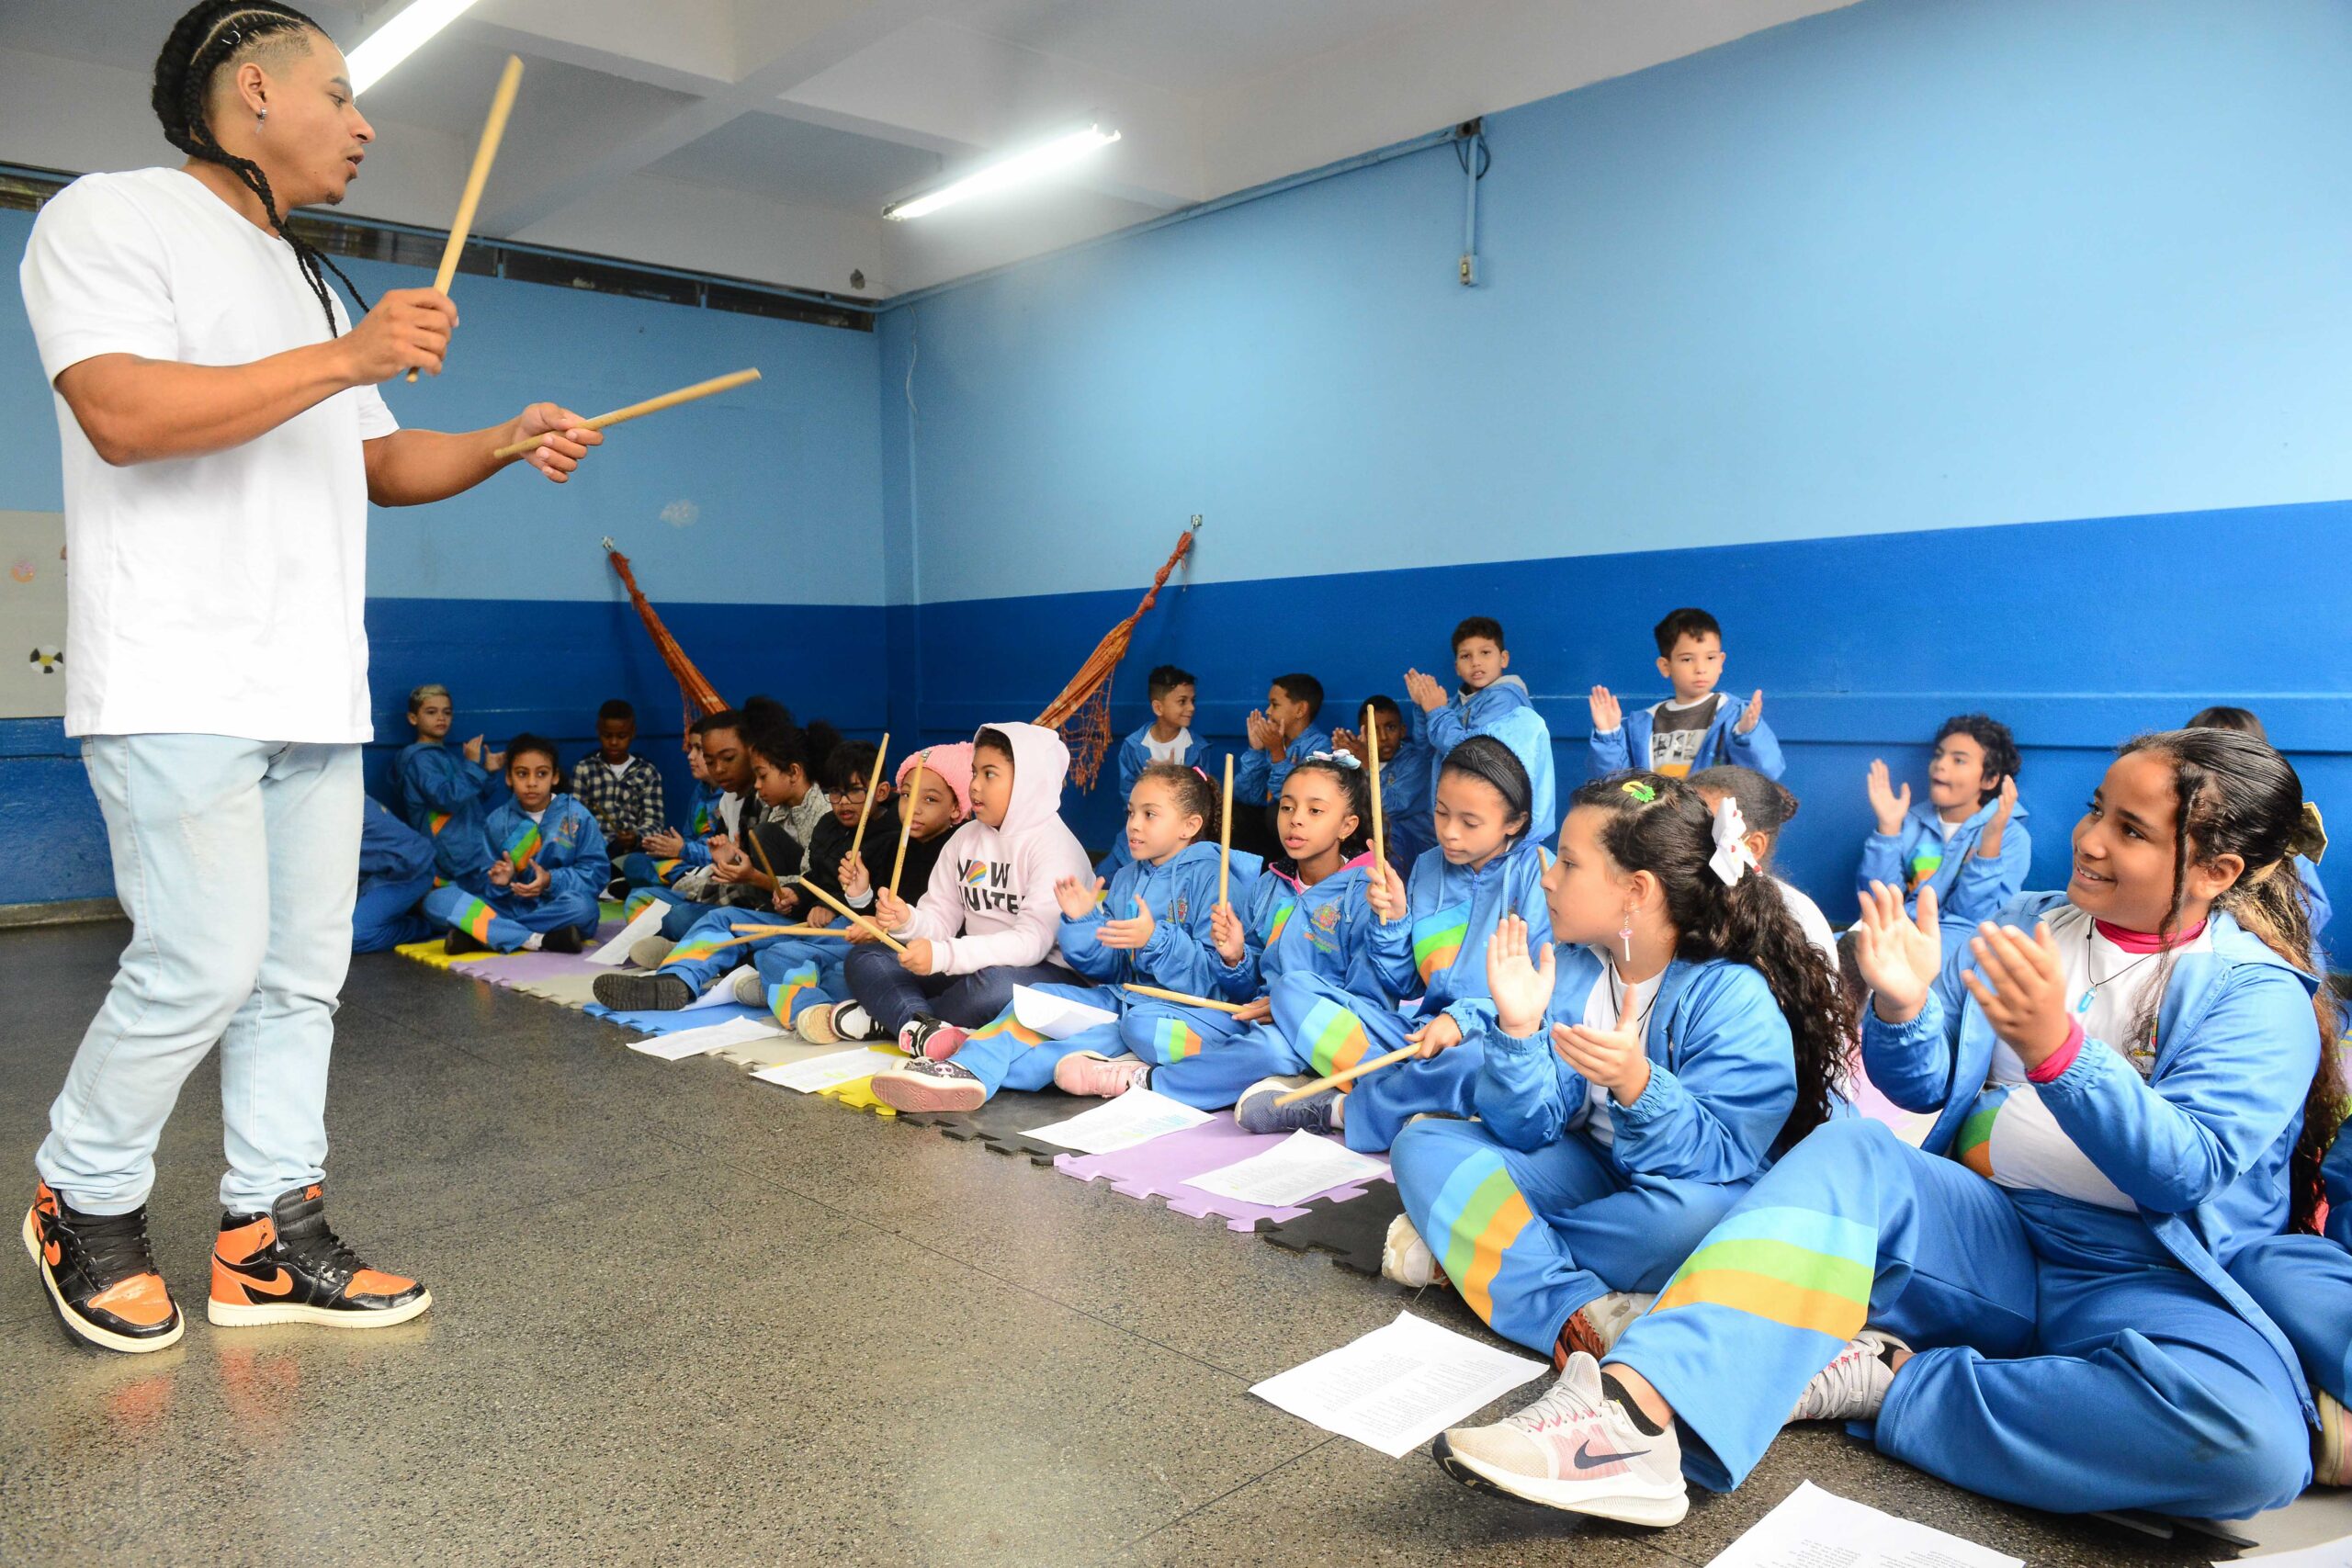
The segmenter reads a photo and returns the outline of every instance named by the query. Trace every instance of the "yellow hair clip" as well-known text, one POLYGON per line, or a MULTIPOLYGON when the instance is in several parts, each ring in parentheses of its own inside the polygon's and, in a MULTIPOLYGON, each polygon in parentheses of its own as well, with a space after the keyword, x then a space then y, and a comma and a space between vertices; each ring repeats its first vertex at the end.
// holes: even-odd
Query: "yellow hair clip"
POLYGON ((1654 803, 1658 797, 1658 792, 1653 784, 1642 780, 1630 780, 1620 785, 1621 791, 1644 805, 1654 803))

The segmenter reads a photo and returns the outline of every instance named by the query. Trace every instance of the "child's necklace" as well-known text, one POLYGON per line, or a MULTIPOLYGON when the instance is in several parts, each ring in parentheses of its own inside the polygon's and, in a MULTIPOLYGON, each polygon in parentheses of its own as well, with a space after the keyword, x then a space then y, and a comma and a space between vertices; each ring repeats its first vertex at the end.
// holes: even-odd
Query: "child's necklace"
POLYGON ((2162 954, 2165 949, 2143 954, 2107 976, 2095 978, 2093 967, 2094 948, 2092 939, 2097 925, 2095 921, 2086 924, 2085 931, 2085 976, 2089 984, 2075 1010, 2078 1017, 2087 1015, 2095 1001, 2098 991, 2107 985, 2124 976, 2162 954))

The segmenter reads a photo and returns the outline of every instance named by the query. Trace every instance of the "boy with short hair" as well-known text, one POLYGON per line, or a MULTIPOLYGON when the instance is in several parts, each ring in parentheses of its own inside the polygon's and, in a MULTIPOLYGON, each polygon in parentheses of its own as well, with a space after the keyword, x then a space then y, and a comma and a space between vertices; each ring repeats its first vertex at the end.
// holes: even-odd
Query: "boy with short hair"
POLYGON ((1533 834, 1540 840, 1551 839, 1557 828, 1552 739, 1546 724, 1535 709, 1522 679, 1507 673, 1511 661, 1500 623, 1490 616, 1474 615, 1462 620, 1452 636, 1459 689, 1450 700, 1435 679, 1412 669, 1405 674, 1408 694, 1425 716, 1425 731, 1431 753, 1428 761, 1429 784, 1424 797, 1433 795, 1436 776, 1444 756, 1473 735, 1491 735, 1511 748, 1526 770, 1532 787, 1533 834))
POLYGON ((1607 686, 1596 685, 1589 695, 1593 724, 1588 772, 1595 780, 1632 769, 1680 777, 1705 767, 1726 764, 1748 767, 1777 780, 1786 768, 1773 730, 1762 721, 1763 693, 1758 689, 1744 708, 1714 690, 1725 660, 1721 629, 1715 618, 1702 609, 1687 607, 1672 610, 1654 627, 1658 671, 1670 681, 1672 696, 1646 709, 1625 714, 1607 686))
POLYGON ((616 698, 602 704, 596 719, 598 751, 577 761, 571 773, 571 791, 594 814, 616 861, 643 849, 643 836, 662 829, 664 820, 662 788, 659 772, 650 761, 631 753, 637 728, 633 707, 626 700, 616 698))
MULTIPOLYGON (((1197 705, 1197 678, 1191 672, 1170 663, 1153 668, 1147 680, 1152 720, 1126 737, 1117 751, 1118 800, 1124 805, 1146 766, 1154 761, 1169 761, 1203 769, 1207 745, 1195 738, 1190 727, 1197 705)), ((1123 832, 1114 835, 1113 845, 1095 869, 1105 880, 1132 861, 1123 832)))
MULTIPOLYGON (((1407 877, 1419 854, 1434 845, 1433 784, 1442 755, 1425 739, 1425 712, 1416 705, 1409 719, 1394 698, 1383 693, 1367 699, 1363 706, 1372 710, 1378 734, 1386 860, 1407 877)), ((1370 758, 1364 735, 1343 727, 1334 727, 1333 748, 1368 764, 1370 758)))
POLYGON ((600 918, 599 896, 609 874, 609 859, 595 818, 575 795, 556 792, 560 772, 554 743, 527 733, 514 739, 507 754, 507 777, 514 797, 492 811, 481 829, 487 869, 471 883, 437 887, 424 899, 425 914, 448 931, 445 944, 448 953, 530 950, 577 953, 594 932, 600 918))
POLYGON ((481 833, 484 814, 506 795, 504 754, 485 751, 483 736, 477 734, 455 752, 445 744, 455 716, 452 698, 445 684, 428 683, 416 686, 409 695, 407 715, 417 739, 397 755, 392 770, 401 813, 411 827, 434 840, 436 874, 447 883, 462 884, 482 877, 491 859, 481 833))
MULTIPOLYGON (((1321 682, 1310 674, 1296 671, 1273 678, 1264 709, 1252 711, 1245 720, 1249 750, 1236 761, 1235 804, 1270 808, 1279 797, 1282 786, 1295 764, 1317 752, 1330 750, 1330 733, 1318 723, 1325 694, 1321 682)), ((1267 814, 1262 810, 1251 815, 1260 820, 1267 814)))
POLYGON ((1913 807, 1910 784, 1894 790, 1884 761, 1873 759, 1866 783, 1877 830, 1864 841, 1856 886, 1865 896, 1877 882, 1903 890, 1905 909, 1915 912, 1922 887, 1933 887, 1939 914, 1951 920, 1986 921, 2022 890, 2030 860, 2030 844, 2017 781, 2021 757, 2007 727, 1980 713, 1948 717, 1934 736, 1927 803, 1913 807))

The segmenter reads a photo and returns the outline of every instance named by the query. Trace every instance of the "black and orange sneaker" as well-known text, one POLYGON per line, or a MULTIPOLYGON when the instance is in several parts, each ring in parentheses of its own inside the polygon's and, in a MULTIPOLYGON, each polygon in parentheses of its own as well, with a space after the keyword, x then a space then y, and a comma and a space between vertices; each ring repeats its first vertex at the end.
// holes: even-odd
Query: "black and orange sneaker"
POLYGON ((181 1339, 185 1323, 153 1262, 147 1235, 145 1205, 116 1216, 85 1215, 73 1209, 42 1181, 23 1226, 23 1237, 62 1325, 75 1338, 96 1347, 131 1354, 164 1349, 181 1339))
POLYGON ((283 1193, 265 1214, 224 1215, 216 1245, 207 1316, 214 1325, 241 1326, 301 1322, 349 1328, 381 1328, 414 1318, 432 1305, 428 1291, 418 1281, 370 1269, 327 1226, 322 1186, 312 1184, 283 1193))

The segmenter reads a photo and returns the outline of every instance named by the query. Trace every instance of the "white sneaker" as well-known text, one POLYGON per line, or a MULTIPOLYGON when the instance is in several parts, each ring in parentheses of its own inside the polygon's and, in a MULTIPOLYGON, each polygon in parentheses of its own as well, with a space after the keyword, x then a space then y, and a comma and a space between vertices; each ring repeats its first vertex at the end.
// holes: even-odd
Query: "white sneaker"
POLYGON ((1492 1490, 1547 1507, 1663 1529, 1683 1520, 1689 1503, 1680 1467, 1679 1438, 1672 1427, 1655 1436, 1641 1431, 1617 1400, 1604 1396, 1599 1362, 1579 1352, 1547 1393, 1521 1411, 1493 1426, 1448 1429, 1434 1441, 1432 1454, 1449 1476, 1476 1490, 1492 1490))
POLYGON ((1437 1264, 1432 1252, 1415 1229, 1408 1215, 1399 1214, 1392 1221, 1384 1242, 1381 1264, 1382 1277, 1415 1290, 1445 1280, 1437 1264))
POLYGON ((1880 1330, 1865 1329, 1809 1382, 1788 1418, 1789 1422, 1869 1420, 1877 1417, 1894 1373, 1884 1358, 1888 1348, 1910 1348, 1894 1336, 1880 1330))
POLYGON ((736 971, 732 980, 732 996, 738 1004, 763 1009, 766 1005, 766 987, 755 966, 746 965, 736 971))

